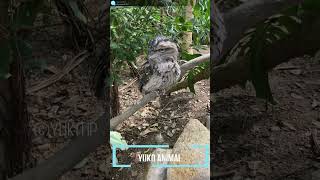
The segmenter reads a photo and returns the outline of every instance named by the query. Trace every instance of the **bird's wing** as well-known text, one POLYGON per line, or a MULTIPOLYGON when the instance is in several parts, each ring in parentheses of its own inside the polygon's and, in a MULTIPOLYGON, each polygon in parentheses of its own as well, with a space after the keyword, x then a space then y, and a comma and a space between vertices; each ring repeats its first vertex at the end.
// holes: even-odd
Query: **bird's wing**
POLYGON ((164 79, 158 74, 152 74, 147 82, 141 87, 141 91, 146 94, 147 94, 154 91, 160 90, 164 88, 164 79))
POLYGON ((139 70, 139 88, 140 92, 142 92, 142 88, 149 80, 152 75, 152 68, 149 62, 147 62, 149 61, 145 62, 139 70))

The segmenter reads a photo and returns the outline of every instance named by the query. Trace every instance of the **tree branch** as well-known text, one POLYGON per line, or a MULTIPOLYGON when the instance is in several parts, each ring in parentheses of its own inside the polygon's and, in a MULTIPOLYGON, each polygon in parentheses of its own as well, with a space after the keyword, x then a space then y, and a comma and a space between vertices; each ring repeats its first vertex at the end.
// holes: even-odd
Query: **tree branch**
POLYGON ((200 64, 204 62, 205 62, 209 61, 210 57, 210 54, 205 54, 201 56, 200 56, 189 61, 185 63, 180 66, 181 70, 181 76, 183 76, 186 72, 187 71, 194 68, 195 67, 200 64))
MULTIPOLYGON (((195 83, 202 80, 207 79, 210 77, 210 69, 208 68, 202 71, 194 77, 191 83, 195 83)), ((182 89, 187 88, 189 83, 187 79, 186 79, 181 82, 177 83, 177 84, 167 91, 167 93, 169 93, 182 89)))
POLYGON ((18 175, 10 180, 55 180, 57 179, 66 172, 73 167, 83 159, 90 153, 96 150, 97 147, 108 142, 107 136, 108 132, 108 123, 106 114, 102 114, 96 122, 96 131, 91 134, 93 132, 89 129, 85 129, 83 135, 76 137, 67 145, 61 150, 55 154, 47 160, 40 164, 36 167, 28 170, 19 175, 18 175))

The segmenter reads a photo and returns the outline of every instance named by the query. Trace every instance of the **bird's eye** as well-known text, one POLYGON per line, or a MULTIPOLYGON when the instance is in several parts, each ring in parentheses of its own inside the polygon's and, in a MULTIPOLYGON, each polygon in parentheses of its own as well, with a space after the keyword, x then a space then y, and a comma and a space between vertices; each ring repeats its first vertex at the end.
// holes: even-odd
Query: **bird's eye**
POLYGON ((162 52, 165 52, 165 49, 161 49, 158 51, 162 52))

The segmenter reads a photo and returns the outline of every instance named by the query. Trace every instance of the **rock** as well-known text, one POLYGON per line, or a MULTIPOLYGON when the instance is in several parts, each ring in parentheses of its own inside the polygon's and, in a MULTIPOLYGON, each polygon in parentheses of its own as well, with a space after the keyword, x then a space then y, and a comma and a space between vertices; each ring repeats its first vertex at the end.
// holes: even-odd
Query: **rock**
MULTIPOLYGON (((190 119, 184 130, 178 139, 174 146, 172 150, 172 154, 180 154, 180 162, 169 162, 169 164, 201 164, 205 163, 205 148, 193 148, 192 146, 193 144, 202 145, 210 145, 210 134, 207 128, 199 121, 195 119, 190 119)), ((179 180, 196 179, 203 180, 210 179, 210 167, 203 168, 169 168, 167 174, 167 180, 179 180)))
MULTIPOLYGON (((161 168, 151 167, 149 163, 148 167, 145 180, 164 180, 166 176, 167 169, 165 168, 161 168)), ((171 154, 172 152, 172 150, 170 149, 157 149, 152 153, 155 154, 171 154)), ((159 162, 162 164, 168 164, 168 162, 166 161, 164 162, 159 162)))

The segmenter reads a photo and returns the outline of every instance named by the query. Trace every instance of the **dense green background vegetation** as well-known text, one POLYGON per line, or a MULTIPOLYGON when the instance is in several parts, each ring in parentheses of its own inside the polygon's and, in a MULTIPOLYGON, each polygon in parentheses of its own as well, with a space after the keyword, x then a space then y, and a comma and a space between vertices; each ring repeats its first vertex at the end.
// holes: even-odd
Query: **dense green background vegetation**
MULTIPOLYGON (((121 69, 125 61, 135 61, 136 57, 142 54, 146 53, 148 42, 156 36, 159 35, 163 35, 171 38, 177 42, 181 46, 183 40, 182 37, 184 32, 193 32, 193 46, 198 47, 201 45, 209 45, 210 23, 210 0, 198 0, 193 6, 193 13, 194 17, 190 20, 187 20, 185 16, 185 5, 175 3, 168 6, 160 7, 147 6, 145 7, 115 7, 111 8, 111 50, 115 69, 121 69)), ((182 52, 183 55, 186 52, 182 52)))

